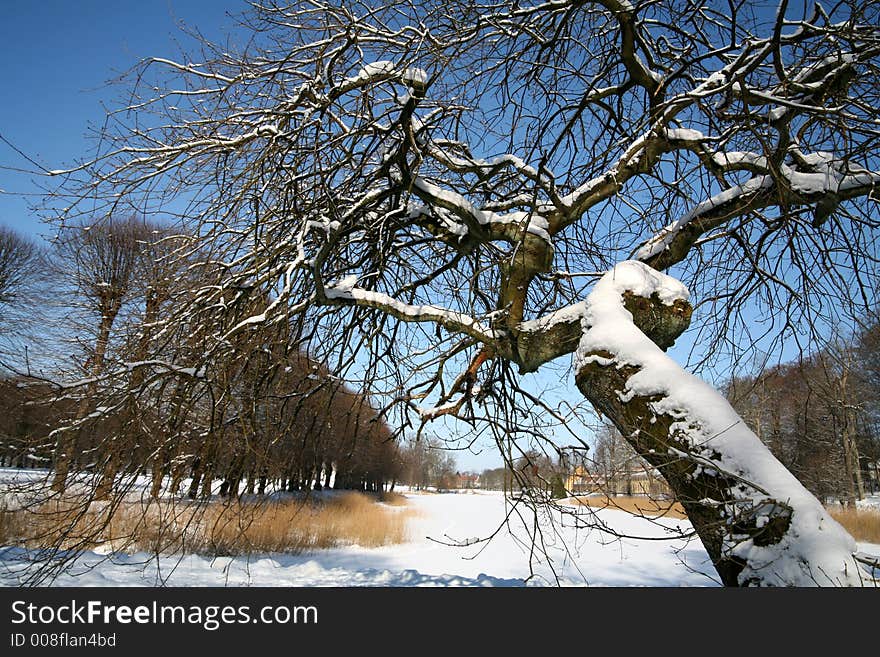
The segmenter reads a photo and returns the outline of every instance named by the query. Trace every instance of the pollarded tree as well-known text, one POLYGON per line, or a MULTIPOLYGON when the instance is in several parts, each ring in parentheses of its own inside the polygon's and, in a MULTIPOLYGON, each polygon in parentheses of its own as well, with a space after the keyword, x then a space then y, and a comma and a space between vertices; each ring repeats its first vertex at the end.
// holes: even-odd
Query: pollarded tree
MULTIPOLYGON (((88 381, 75 418, 76 422, 82 421, 95 406, 100 378, 103 374, 111 345, 112 333, 125 303, 145 276, 143 266, 145 245, 154 239, 153 224, 136 217, 117 219, 111 218, 104 220, 79 221, 65 226, 58 238, 54 261, 60 276, 67 279, 75 302, 94 325, 87 328, 94 334, 93 342, 87 345, 83 368, 88 381)), ((58 492, 64 492, 67 477, 74 455, 73 430, 67 429, 58 433, 53 489, 58 492)), ((122 439, 108 443, 104 459, 108 470, 104 479, 112 478, 115 467, 112 463, 122 439)), ((98 498, 106 497, 108 486, 104 484, 98 498)))
POLYGON ((41 253, 35 244, 15 231, 5 226, 0 226, 0 321, 4 331, 9 329, 9 309, 22 302, 28 295, 28 290, 38 276, 41 265, 41 253))
MULTIPOLYGON (((111 340, 111 333, 124 302, 130 294, 135 276, 140 240, 146 233, 135 218, 122 221, 97 222, 83 221, 65 227, 57 242, 55 262, 60 265, 59 270, 68 280, 79 305, 97 326, 94 332, 94 341, 86 347, 83 369, 90 381, 80 402, 75 420, 80 422, 87 416, 97 397, 98 378, 103 372, 111 340)), ((63 430, 58 433, 52 489, 62 493, 66 488, 68 474, 75 456, 75 439, 73 430, 63 430)))
POLYGON ((248 46, 239 54, 206 43, 199 57, 145 61, 134 79, 130 112, 117 114, 99 157, 59 174, 66 217, 125 204, 141 208, 185 203, 197 234, 230 275, 225 286, 200 289, 200 312, 227 313, 223 295, 268 284, 275 294, 260 312, 211 338, 204 351, 206 364, 230 358, 230 336, 254 325, 289 316, 293 333, 359 374, 418 421, 453 415, 497 436, 541 435, 547 423, 567 421, 524 386, 522 376, 572 353, 575 386, 665 478, 683 505, 725 584, 860 584, 852 539, 743 424, 723 398, 663 353, 697 317, 700 338, 712 348, 754 340, 746 309, 771 313, 761 332, 781 338, 821 332, 821 324, 867 304, 877 277, 874 234, 877 222, 880 19, 877 5, 843 1, 829 14, 821 5, 780 3, 777 13, 763 15, 754 3, 603 0, 568 2, 317 2, 259 2, 243 20, 248 46))
POLYGON ((0 356, 4 362, 11 357, 17 366, 23 355, 18 350, 23 349, 22 336, 32 338, 33 328, 39 321, 34 317, 40 304, 38 299, 45 291, 47 263, 42 249, 29 238, 6 226, 0 226, 0 356))

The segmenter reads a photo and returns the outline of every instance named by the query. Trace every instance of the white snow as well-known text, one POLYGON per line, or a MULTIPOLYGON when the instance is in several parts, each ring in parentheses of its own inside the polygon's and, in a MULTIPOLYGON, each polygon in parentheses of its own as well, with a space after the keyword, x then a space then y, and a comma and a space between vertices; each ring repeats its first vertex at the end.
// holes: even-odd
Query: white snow
POLYGON ((430 151, 433 156, 452 167, 463 168, 480 168, 486 173, 501 166, 510 166, 533 178, 538 178, 538 171, 519 157, 513 154, 503 154, 491 159, 469 157, 463 157, 445 149, 439 141, 433 140, 429 144, 430 151))
POLYGON ((357 88, 366 83, 376 80, 381 81, 392 77, 396 73, 396 68, 393 62, 385 60, 378 61, 366 64, 353 76, 345 78, 336 88, 337 93, 344 93, 357 88))
POLYGON ((770 175, 754 177, 742 184, 735 185, 700 203, 683 216, 663 229, 635 253, 635 259, 644 260, 664 250, 680 231, 694 219, 700 217, 709 211, 734 199, 757 191, 762 188, 772 186, 773 180, 770 175))
MULTIPOLYGON (((526 232, 537 236, 549 242, 551 238, 548 231, 549 225, 545 218, 535 213, 527 213, 520 210, 502 214, 476 208, 473 204, 460 194, 442 188, 419 177, 414 179, 414 187, 431 196, 438 202, 446 206, 452 206, 471 216, 481 225, 516 225, 523 226, 526 232)), ((460 234, 457 230, 454 234, 460 234)))
POLYGON ((620 171, 624 168, 638 162, 642 155, 646 145, 653 134, 650 130, 633 141, 628 147, 626 151, 616 163, 602 174, 587 181, 570 193, 559 199, 564 207, 573 207, 585 197, 589 196, 597 188, 606 184, 611 180, 616 180, 620 171))
POLYGON ((767 158, 752 152, 732 151, 730 152, 717 152, 712 155, 713 161, 718 165, 724 167, 751 166, 766 169, 768 165, 767 158))
MULTIPOLYGON (((464 491, 440 494, 405 492, 407 507, 387 507, 392 512, 410 512, 407 542, 372 549, 354 545, 297 554, 256 554, 249 557, 157 556, 145 553, 130 554, 114 553, 109 546, 82 554, 71 571, 61 575, 53 586, 153 586, 159 584, 175 586, 491 586, 718 586, 717 576, 700 542, 692 536, 690 522, 671 518, 646 519, 619 510, 566 506, 567 513, 541 511, 537 518, 547 554, 529 552, 535 516, 524 504, 508 501, 500 492, 464 491), (603 526, 607 531, 586 528, 587 523, 603 526), (500 528, 490 542, 484 540, 500 528)), ((37 554, 20 547, 0 547, 0 586, 18 586, 24 568, 37 554)), ((7 486, 41 483, 50 472, 46 470, 0 469, 0 480, 7 486)), ((858 547, 862 553, 880 558, 880 546, 862 542, 858 547)), ((149 487, 149 477, 140 477, 136 489, 149 487)), ((880 495, 863 502, 880 506, 880 495)), ((7 491, 7 508, 16 508, 7 491)))
MULTIPOLYGON (((427 407, 417 406, 416 409, 422 419, 426 421, 434 419, 448 412, 456 410, 461 405, 462 401, 460 400, 456 400, 432 407, 427 407)), ((474 386, 471 392, 472 397, 478 394, 479 386, 474 386)))
POLYGON ((326 287, 326 293, 328 297, 332 298, 336 296, 342 296, 351 292, 355 286, 358 279, 357 275, 350 275, 341 280, 331 284, 326 287))
POLYGON ((518 328, 523 332, 531 332, 540 333, 548 330, 555 325, 565 323, 579 322, 583 317, 585 310, 585 305, 582 301, 574 304, 561 308, 535 320, 529 320, 521 322, 518 328))
POLYGON ((485 341, 491 340, 495 335, 495 331, 474 318, 462 313, 432 305, 413 305, 402 302, 386 294, 355 287, 357 276, 352 275, 324 287, 324 294, 329 299, 343 299, 352 300, 364 306, 381 308, 405 321, 432 321, 444 324, 453 324, 460 329, 485 341))
POLYGON ((442 207, 434 207, 423 204, 410 203, 408 215, 411 219, 416 219, 423 215, 430 216, 433 212, 433 216, 440 220, 445 230, 451 234, 462 238, 468 234, 468 228, 463 223, 453 216, 451 212, 442 207))
POLYGON ((552 241, 549 232, 549 224, 545 218, 537 214, 518 211, 501 214, 490 212, 481 211, 478 217, 482 223, 488 224, 503 225, 524 226, 527 233, 533 234, 549 242, 552 241))
MULTIPOLYGON (((880 173, 857 167, 840 160, 835 160, 827 153, 822 151, 805 155, 799 154, 801 161, 817 170, 810 172, 799 171, 787 165, 780 165, 780 173, 787 181, 793 191, 806 195, 816 195, 826 193, 843 193, 857 188, 880 184, 880 173)), ((645 260, 663 251, 683 228, 695 219, 701 218, 708 212, 737 198, 743 197, 774 185, 773 177, 769 175, 758 175, 741 184, 736 184, 701 202, 680 218, 662 229, 635 252, 634 257, 639 260, 645 260)), ((766 168, 767 159, 754 153, 740 152, 719 152, 711 156, 717 165, 734 167, 748 165, 759 168, 766 168)))
POLYGON ((680 128, 674 129, 668 127, 665 131, 666 137, 671 140, 690 141, 705 141, 706 137, 702 132, 692 129, 680 128))
POLYGON ((360 81, 366 81, 374 77, 381 75, 387 75, 394 72, 394 62, 383 60, 367 64, 361 68, 357 75, 350 79, 360 81))
POLYGON ((426 84, 428 77, 427 73, 423 69, 414 67, 406 69, 402 77, 403 81, 409 84, 423 85, 426 84))

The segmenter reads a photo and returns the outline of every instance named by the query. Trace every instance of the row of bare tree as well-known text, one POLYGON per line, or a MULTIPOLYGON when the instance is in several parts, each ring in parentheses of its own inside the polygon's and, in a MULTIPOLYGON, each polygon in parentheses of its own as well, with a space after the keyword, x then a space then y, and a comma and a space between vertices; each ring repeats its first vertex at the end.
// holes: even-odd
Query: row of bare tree
POLYGON ((877 464, 880 459, 880 382, 877 351, 880 325, 874 317, 872 322, 852 339, 836 341, 820 351, 795 361, 764 368, 753 376, 736 377, 730 380, 726 390, 729 399, 744 420, 787 468, 819 499, 838 499, 850 506, 880 486, 877 464))
POLYGON ((445 443, 435 436, 429 436, 424 439, 410 439, 400 446, 401 481, 416 490, 420 490, 429 488, 446 489, 454 487, 456 483, 456 462, 452 453, 445 449, 445 443))
POLYGON ((0 383, 0 459, 8 466, 52 467, 52 489, 62 494, 76 475, 93 483, 96 499, 106 500, 140 474, 152 475, 151 495, 157 496, 167 488, 193 498, 209 496, 218 480, 220 495, 234 496, 243 491, 264 493, 268 486, 290 490, 337 488, 381 490, 399 478, 401 463, 390 429, 364 395, 351 390, 326 367, 297 348, 284 321, 231 332, 238 356, 208 377, 200 366, 208 331, 230 332, 273 293, 267 286, 253 285, 219 299, 230 306, 223 325, 166 325, 163 316, 173 304, 203 304, 193 290, 223 280, 226 264, 211 262, 209 254, 192 250, 192 239, 165 226, 135 218, 66 227, 47 252, 9 229, 0 233, 0 337, 4 337, 6 376, 0 383), (69 386, 47 373, 36 376, 19 356, 13 336, 37 316, 65 334, 53 336, 75 353, 74 383, 69 386), (50 305, 51 313, 37 312, 50 305))

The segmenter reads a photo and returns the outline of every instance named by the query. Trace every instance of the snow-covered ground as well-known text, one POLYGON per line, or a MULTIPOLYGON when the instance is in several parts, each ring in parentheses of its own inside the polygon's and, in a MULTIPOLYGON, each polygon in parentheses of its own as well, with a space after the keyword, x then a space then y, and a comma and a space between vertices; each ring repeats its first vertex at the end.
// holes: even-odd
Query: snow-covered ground
MULTIPOLYGON (((127 555, 87 553, 77 561, 73 570, 55 579, 55 585, 96 586, 130 586, 163 584, 177 586, 516 586, 528 585, 605 586, 717 586, 714 571, 699 541, 680 537, 691 529, 687 520, 665 519, 654 523, 616 510, 600 510, 597 517, 624 538, 576 527, 576 517, 556 513, 537 519, 524 505, 513 506, 500 494, 484 493, 407 494, 409 508, 418 513, 410 522, 408 543, 378 548, 350 546, 298 555, 271 554, 244 558, 164 557, 157 559, 146 554, 127 555), (531 549, 530 533, 537 527, 542 531, 536 536, 545 553, 531 549), (498 530, 489 542, 484 540, 498 530)), ((17 548, 0 548, 0 584, 15 585, 20 581, 17 572, 30 554, 17 548)), ((880 545, 861 544, 862 551, 880 556, 880 545)), ((588 515, 592 511, 579 507, 572 511, 588 515)))
MULTIPOLYGON (((57 578, 55 585, 98 586, 153 585, 157 583, 179 586, 219 585, 328 586, 483 586, 562 585, 642 586, 715 585, 713 570, 699 541, 678 538, 671 541, 613 537, 598 531, 575 528, 575 518, 558 514, 538 520, 539 540, 548 555, 531 551, 530 530, 535 527, 535 516, 522 504, 512 507, 500 493, 450 494, 407 494, 409 508, 417 511, 409 526, 410 542, 378 548, 344 547, 298 555, 277 554, 244 558, 164 557, 157 560, 145 554, 119 555, 84 554, 72 571, 57 578), (480 541, 498 530, 490 541, 480 541), (468 544, 460 548, 447 543, 468 544)), ((665 527, 689 529, 687 521, 668 520, 655 524, 618 511, 604 510, 598 516, 619 533, 658 539, 668 534, 665 527)), ((8 586, 19 582, 15 574, 27 552, 11 547, 0 552, 0 579, 8 586)))

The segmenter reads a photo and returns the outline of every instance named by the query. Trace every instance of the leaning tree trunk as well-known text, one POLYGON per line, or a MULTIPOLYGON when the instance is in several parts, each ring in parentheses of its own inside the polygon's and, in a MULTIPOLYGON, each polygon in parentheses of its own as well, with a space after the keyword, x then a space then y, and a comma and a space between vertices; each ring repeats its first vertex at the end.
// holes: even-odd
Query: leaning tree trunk
POLYGON ((575 360, 577 388, 604 414, 608 416, 636 451, 663 475, 691 521, 725 585, 860 585, 866 577, 852 557, 856 549, 854 539, 828 514, 819 502, 779 463, 718 392, 674 363, 664 352, 689 324, 691 310, 683 284, 637 261, 620 263, 599 282, 585 303, 582 336, 575 360))

